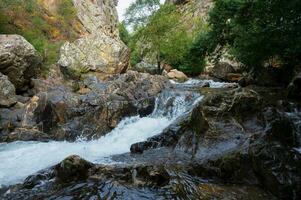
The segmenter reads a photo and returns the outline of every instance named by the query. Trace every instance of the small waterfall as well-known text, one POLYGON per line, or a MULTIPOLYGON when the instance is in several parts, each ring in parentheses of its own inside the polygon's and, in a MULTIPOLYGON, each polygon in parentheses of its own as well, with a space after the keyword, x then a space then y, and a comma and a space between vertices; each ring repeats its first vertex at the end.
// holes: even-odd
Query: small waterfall
POLYGON ((155 108, 152 114, 150 115, 153 117, 166 117, 169 119, 174 119, 178 117, 188 111, 198 102, 203 98, 198 94, 193 92, 185 91, 178 91, 174 90, 176 91, 163 91, 157 98, 155 104, 155 108))
POLYGON ((157 97, 154 112, 148 116, 144 117, 137 116, 126 118, 120 122, 116 128, 106 135, 96 140, 88 141, 81 140, 74 142, 58 142, 54 141, 46 143, 40 142, 17 142, 6 144, 0 144, 0 186, 5 185, 14 184, 22 180, 28 176, 38 171, 56 164, 68 156, 75 154, 80 156, 92 162, 103 163, 110 163, 110 156, 129 152, 132 144, 146 140, 150 137, 159 134, 178 117, 192 109, 194 105, 201 100, 201 96, 195 93, 190 92, 171 90, 173 91, 164 91, 157 97))

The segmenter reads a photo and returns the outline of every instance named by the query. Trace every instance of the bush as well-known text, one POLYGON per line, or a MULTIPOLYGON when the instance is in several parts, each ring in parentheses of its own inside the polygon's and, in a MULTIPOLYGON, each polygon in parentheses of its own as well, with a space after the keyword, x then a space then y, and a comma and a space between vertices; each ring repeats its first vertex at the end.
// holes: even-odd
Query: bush
POLYGON ((130 40, 130 35, 123 22, 118 24, 120 25, 118 26, 120 39, 127 45, 129 44, 130 40))
POLYGON ((216 54, 217 50, 227 47, 232 55, 239 61, 249 68, 257 71, 258 68, 268 65, 274 65, 272 61, 277 60, 277 65, 288 66, 292 67, 299 64, 301 60, 300 52, 301 52, 301 0, 295 0, 288 1, 280 0, 259 0, 255 1, 239 0, 215 0, 214 8, 210 11, 209 19, 210 29, 207 34, 202 36, 203 39, 196 41, 194 54, 203 56, 216 54))

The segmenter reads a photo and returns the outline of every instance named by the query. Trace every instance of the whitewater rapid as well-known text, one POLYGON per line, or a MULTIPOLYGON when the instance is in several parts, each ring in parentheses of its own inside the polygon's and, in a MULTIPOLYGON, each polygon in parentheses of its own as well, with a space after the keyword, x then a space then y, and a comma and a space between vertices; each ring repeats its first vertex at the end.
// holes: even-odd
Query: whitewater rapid
POLYGON ((28 176, 58 163, 68 156, 73 155, 78 155, 89 161, 96 163, 110 163, 110 156, 130 152, 130 148, 132 144, 146 140, 151 137, 160 133, 178 117, 190 109, 203 98, 198 94, 187 92, 164 91, 157 97, 153 113, 146 117, 137 116, 126 118, 120 122, 116 128, 106 135, 99 139, 90 141, 80 140, 73 142, 31 142, 21 142, 21 141, 5 144, 0 144, 0 185, 6 185, 15 184, 22 181, 28 176))

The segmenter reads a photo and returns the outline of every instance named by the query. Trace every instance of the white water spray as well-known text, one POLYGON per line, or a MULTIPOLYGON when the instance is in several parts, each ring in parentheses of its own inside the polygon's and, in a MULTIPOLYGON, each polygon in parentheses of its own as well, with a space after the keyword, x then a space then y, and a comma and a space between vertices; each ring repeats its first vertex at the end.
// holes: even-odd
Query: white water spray
POLYGON ((193 105, 202 99, 199 95, 189 92, 177 92, 173 91, 169 92, 166 91, 159 95, 156 101, 155 109, 151 115, 142 118, 138 116, 127 118, 120 122, 118 126, 105 136, 99 139, 90 141, 64 142, 50 142, 46 143, 40 142, 15 142, 7 144, 0 144, 0 186, 14 184, 21 181, 28 176, 38 171, 54 165, 58 163, 69 155, 78 155, 92 162, 103 163, 109 162, 109 156, 129 152, 132 144, 146 140, 150 137, 160 133, 178 117, 186 112, 193 107, 193 105))

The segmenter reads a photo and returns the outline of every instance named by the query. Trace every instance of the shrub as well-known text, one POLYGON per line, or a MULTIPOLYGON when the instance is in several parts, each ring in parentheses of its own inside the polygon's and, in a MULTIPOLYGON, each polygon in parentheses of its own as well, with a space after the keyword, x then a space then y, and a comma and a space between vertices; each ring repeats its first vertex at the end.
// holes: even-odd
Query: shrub
POLYGON ((282 63, 283 66, 295 66, 299 64, 301 60, 301 22, 300 18, 301 8, 301 0, 295 0, 288 1, 280 0, 259 0, 255 1, 239 0, 215 0, 214 8, 210 11, 209 19, 210 29, 207 34, 195 43, 195 49, 194 54, 203 56, 216 54, 217 50, 223 49, 220 47, 227 47, 232 55, 239 61, 249 68, 257 72, 259 68, 273 62, 268 62, 277 58, 277 63, 282 63))

